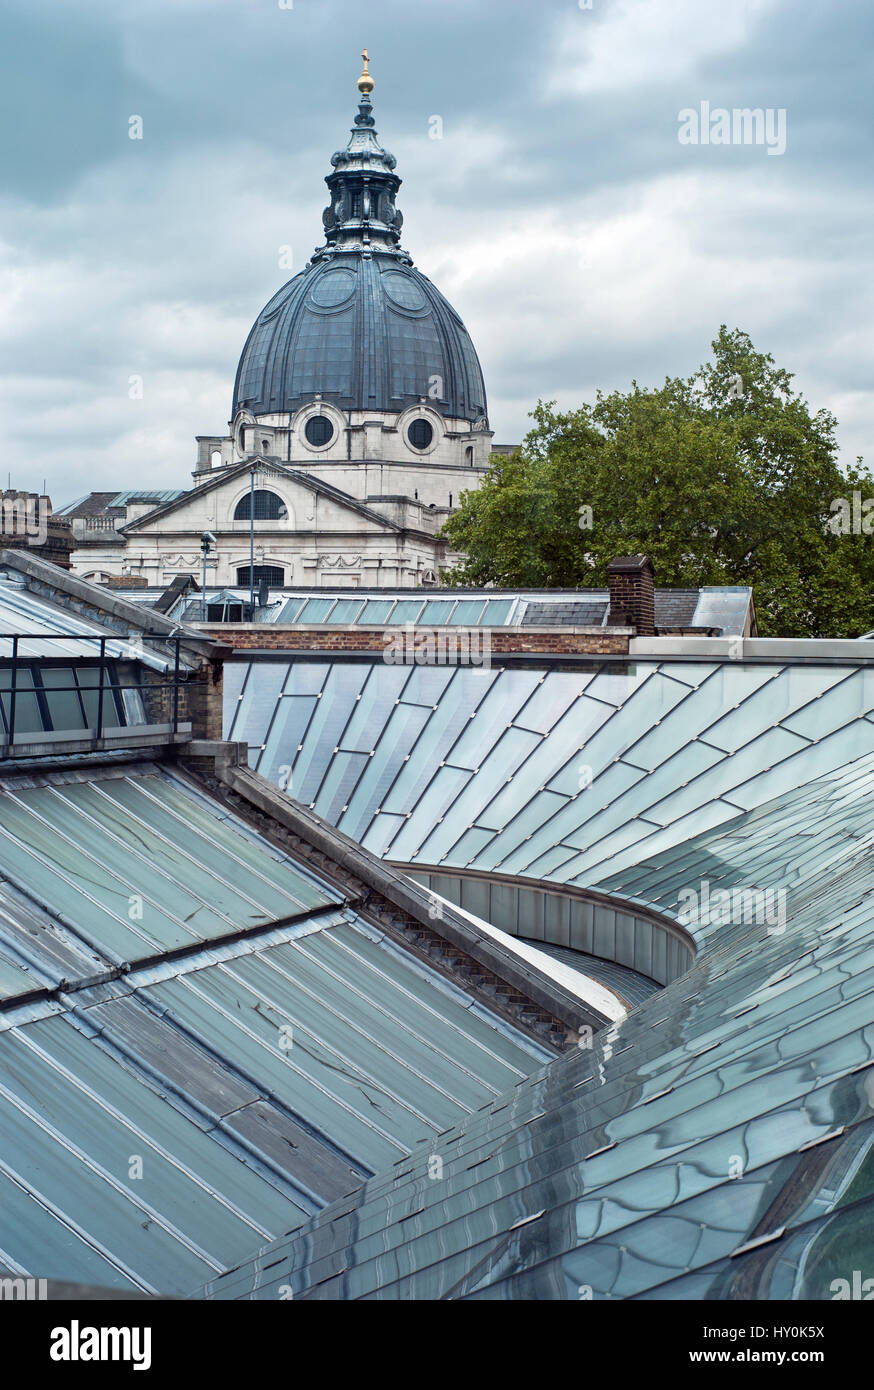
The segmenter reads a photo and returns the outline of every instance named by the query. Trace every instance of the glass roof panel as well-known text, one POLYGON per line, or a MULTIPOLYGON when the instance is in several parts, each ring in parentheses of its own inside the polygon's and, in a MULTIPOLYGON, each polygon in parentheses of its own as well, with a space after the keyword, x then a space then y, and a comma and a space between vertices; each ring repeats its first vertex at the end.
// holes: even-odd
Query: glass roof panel
POLYGON ((332 597, 329 598, 309 598, 297 615, 295 621, 304 624, 325 623, 335 604, 336 600, 332 597))
POLYGON ((448 601, 440 600, 428 600, 419 620, 422 625, 436 626, 447 624, 450 620, 450 616, 455 605, 455 600, 448 601))
POLYGON ((293 770, 299 747, 303 742, 318 704, 317 696, 285 694, 280 700, 264 744, 263 751, 259 750, 254 765, 260 774, 294 796, 295 781, 293 770))
POLYGON ((298 616, 308 600, 300 596, 294 596, 285 604, 279 612, 275 622, 286 624, 292 623, 298 620, 298 616))
POLYGON ((485 611, 480 620, 480 626, 502 626, 506 624, 514 601, 510 599, 503 599, 499 600, 488 600, 485 611))
POLYGON ((392 625, 398 625, 417 622, 424 606, 424 599, 414 599, 412 600, 399 600, 394 606, 386 621, 392 625))
POLYGON ((286 748, 288 755, 285 761, 293 767, 294 798, 310 805, 316 801, 322 781, 332 759, 337 751, 342 734, 354 710, 362 679, 362 671, 355 665, 338 663, 331 666, 323 690, 307 728, 305 746, 298 754, 296 746, 286 748))
MULTIPOLYGON (((258 748, 264 741, 288 672, 288 666, 280 662, 262 663, 250 669, 242 693, 242 699, 237 701, 237 708, 230 734, 235 740, 245 742, 258 748)), ((225 695, 225 710, 231 694, 230 689, 225 695)))
POLYGON ((486 607, 485 601, 471 601, 459 600, 449 619, 450 624, 457 625, 473 626, 479 623, 486 607))
POLYGON ((375 810, 382 805, 404 764, 408 748, 417 741, 427 721, 428 713, 423 707, 398 704, 391 712, 384 731, 375 750, 368 760, 360 780, 348 803, 348 812, 341 819, 340 826, 347 834, 360 837, 375 810))
POLYGON ((363 612, 359 614, 357 621, 359 625, 380 625, 387 622, 395 601, 391 599, 386 600, 378 599, 367 599, 363 612))
POLYGON ((409 676, 409 668, 384 664, 375 664, 369 667, 355 667, 359 674, 361 696, 342 734, 340 746, 345 750, 369 753, 375 748, 396 701, 401 695, 409 676))
POLYGON ((344 624, 349 625, 354 624, 364 605, 364 601, 361 597, 351 599, 339 599, 336 603, 325 621, 331 624, 344 624))

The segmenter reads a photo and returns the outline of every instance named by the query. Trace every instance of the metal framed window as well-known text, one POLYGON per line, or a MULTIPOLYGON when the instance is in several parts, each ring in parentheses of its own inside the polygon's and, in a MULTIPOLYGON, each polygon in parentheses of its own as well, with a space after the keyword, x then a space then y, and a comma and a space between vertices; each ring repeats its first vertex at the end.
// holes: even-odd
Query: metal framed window
MULTIPOLYGON (((96 727, 100 686, 100 664, 78 664, 74 667, 40 664, 19 664, 17 669, 15 726, 17 733, 77 731, 96 727)), ((104 670, 101 721, 101 727, 121 727, 127 723, 120 690, 116 662, 107 662, 104 670)), ((4 740, 8 737, 11 717, 12 667, 0 667, 0 725, 4 740)))
POLYGON ((234 513, 234 520, 285 520, 288 516, 287 508, 281 497, 274 492, 264 489, 254 490, 254 498, 247 492, 237 503, 234 513))
POLYGON ((334 435, 334 426, 331 420, 326 415, 315 415, 308 419, 305 426, 305 436, 308 442, 315 447, 322 447, 329 443, 334 435))
MULTIPOLYGON (((283 587, 285 576, 284 568, 280 566, 266 565, 254 565, 254 584, 256 589, 263 579, 271 588, 283 587)), ((250 584, 250 566, 237 567, 237 586, 247 588, 250 584)))
POLYGON ((412 421, 407 431, 407 438, 412 447, 418 449, 425 449, 430 445, 433 438, 433 429, 429 421, 425 419, 419 418, 412 421))

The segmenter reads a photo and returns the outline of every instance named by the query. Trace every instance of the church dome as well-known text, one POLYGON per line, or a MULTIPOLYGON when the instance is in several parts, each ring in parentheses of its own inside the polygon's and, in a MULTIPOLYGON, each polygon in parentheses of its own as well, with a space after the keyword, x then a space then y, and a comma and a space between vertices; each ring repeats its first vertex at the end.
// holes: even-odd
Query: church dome
POLYGON ((260 312, 243 349, 235 382, 233 412, 243 408, 258 416, 295 411, 318 395, 343 409, 399 413, 425 399, 445 417, 473 422, 486 417, 485 387, 477 355, 462 320, 430 281, 413 267, 410 257, 399 246, 402 218, 394 202, 401 180, 394 172, 395 158, 377 142, 369 94, 373 81, 364 70, 370 86, 364 89, 348 146, 332 157, 333 172, 326 177, 332 201, 323 215, 327 244, 317 250, 306 269, 291 279, 260 312))
POLYGON ((392 256, 354 251, 319 260, 288 282, 261 312, 249 336, 239 364, 234 393, 234 411, 243 406, 256 416, 279 412, 293 412, 319 394, 344 409, 399 412, 425 398, 446 417, 474 421, 486 415, 485 386, 476 353, 462 320, 426 277, 392 256))

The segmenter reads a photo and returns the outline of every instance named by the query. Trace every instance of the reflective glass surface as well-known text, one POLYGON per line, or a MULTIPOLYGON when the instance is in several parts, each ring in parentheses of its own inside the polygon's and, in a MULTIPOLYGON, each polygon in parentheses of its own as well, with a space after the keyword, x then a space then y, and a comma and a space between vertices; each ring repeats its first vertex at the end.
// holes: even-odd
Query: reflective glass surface
MULTIPOLYGON (((549 1053, 357 915, 347 896, 261 836, 202 786, 148 764, 0 779, 0 1176, 2 1265, 19 1272, 128 1290, 181 1295, 243 1259, 263 1242, 296 1228, 386 1165, 394 1166, 541 1066, 549 1053)), ((329 801, 342 794, 341 762, 334 762, 322 793, 329 801)), ((342 700, 342 671, 321 671, 326 688, 342 700)), ((316 699, 290 677, 284 703, 316 699)), ((326 700, 326 723, 338 718, 326 700)))
POLYGON ((206 1286, 217 1297, 275 1297, 276 1282, 290 1283, 296 1298, 833 1298, 835 1281, 874 1264, 874 1228, 867 1217, 874 1186, 874 876, 869 801, 874 783, 874 710, 867 670, 841 664, 796 666, 664 662, 601 670, 573 691, 567 674, 504 669, 449 679, 388 792, 366 794, 367 771, 358 783, 354 834, 393 860, 538 875, 658 912, 690 933, 699 952, 691 967, 581 1049, 573 1049, 437 1139, 442 1181, 430 1178, 427 1155, 375 1175, 350 1199, 206 1286))

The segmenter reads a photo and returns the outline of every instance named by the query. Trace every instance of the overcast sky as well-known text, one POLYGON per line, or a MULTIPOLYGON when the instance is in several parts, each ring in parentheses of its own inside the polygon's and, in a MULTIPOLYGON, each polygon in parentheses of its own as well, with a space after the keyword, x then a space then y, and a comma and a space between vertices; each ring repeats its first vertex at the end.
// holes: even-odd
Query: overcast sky
POLYGON ((190 486, 195 434, 225 432, 238 356, 256 313, 287 278, 279 248, 292 247, 292 273, 302 268, 320 240, 330 154, 348 140, 363 44, 370 48, 377 132, 399 161, 405 246, 464 318, 482 360, 496 442, 517 442, 538 396, 571 407, 603 390, 688 373, 704 359, 721 322, 741 328, 792 372, 813 405, 836 413, 844 459, 871 455, 874 400, 872 140, 874 9, 864 0, 591 0, 591 9, 570 0, 233 0, 4 0, 0 51, 0 384, 6 483, 37 490, 45 479, 56 506, 95 488, 190 486), (713 107, 786 109, 787 147, 782 155, 756 145, 680 144, 678 113, 704 101, 713 107), (142 376, 142 399, 129 399, 130 376, 142 376), (143 139, 129 139, 130 117, 142 117, 143 139), (443 139, 429 138, 434 116, 442 117, 443 139))

